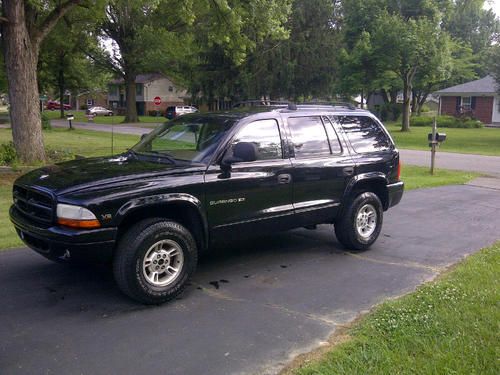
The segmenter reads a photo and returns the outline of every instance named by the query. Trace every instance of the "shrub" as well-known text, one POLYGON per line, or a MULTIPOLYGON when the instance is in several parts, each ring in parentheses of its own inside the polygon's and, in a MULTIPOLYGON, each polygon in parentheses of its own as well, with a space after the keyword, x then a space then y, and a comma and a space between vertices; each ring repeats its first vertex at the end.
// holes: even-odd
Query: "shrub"
MULTIPOLYGON (((467 118, 459 118, 452 116, 446 115, 441 116, 437 116, 436 119, 438 128, 481 128, 485 125, 480 121, 475 119, 467 118)), ((410 125, 412 126, 419 127, 432 126, 434 118, 427 116, 415 116, 410 119, 410 125)))
POLYGON ((152 116, 154 117, 158 115, 160 117, 162 116, 162 112, 160 109, 159 111, 155 110, 149 110, 148 112, 148 116, 152 116))
POLYGON ((50 118, 44 113, 42 113, 41 118, 42 129, 45 130, 51 130, 52 128, 50 118))
POLYGON ((380 108, 380 116, 382 121, 396 121, 400 116, 402 112, 402 104, 397 104, 385 103, 387 104, 383 104, 380 108))
POLYGON ((17 159, 17 154, 12 141, 11 142, 5 143, 0 144, 0 165, 10 165, 14 163, 17 159))

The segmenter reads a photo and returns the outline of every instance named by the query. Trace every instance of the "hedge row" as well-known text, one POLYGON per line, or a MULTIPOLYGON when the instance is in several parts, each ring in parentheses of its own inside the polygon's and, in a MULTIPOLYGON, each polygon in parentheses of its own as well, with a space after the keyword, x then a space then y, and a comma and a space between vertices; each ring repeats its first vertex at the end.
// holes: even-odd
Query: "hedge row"
MULTIPOLYGON (((467 118, 459 118, 451 116, 443 115, 436 118, 438 128, 481 128, 485 125, 480 121, 475 119, 467 118)), ((410 120, 410 126, 421 127, 428 126, 432 126, 434 117, 423 116, 418 117, 412 117, 410 120)))

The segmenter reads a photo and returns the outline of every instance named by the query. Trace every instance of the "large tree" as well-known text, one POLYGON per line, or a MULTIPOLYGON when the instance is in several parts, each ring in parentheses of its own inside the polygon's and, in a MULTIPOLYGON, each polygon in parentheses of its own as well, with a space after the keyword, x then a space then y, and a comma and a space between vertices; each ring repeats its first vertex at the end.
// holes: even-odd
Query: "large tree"
POLYGON ((83 0, 50 1, 32 0, 2 0, 1 32, 5 63, 7 73, 11 123, 14 143, 19 158, 25 163, 34 163, 46 159, 41 130, 41 120, 39 108, 39 98, 37 78, 37 66, 41 43, 64 15, 79 4, 83 3, 83 0))
POLYGON ((136 76, 141 72, 161 71, 184 81, 189 81, 193 72, 189 67, 196 65, 196 61, 214 51, 221 51, 225 57, 237 64, 242 64, 250 52, 254 50, 258 42, 267 36, 285 33, 283 25, 288 16, 290 0, 206 0, 194 1, 158 0, 154 1, 146 0, 111 0, 106 10, 107 17, 102 27, 105 36, 113 41, 116 49, 107 54, 105 61, 114 72, 123 78, 125 83, 127 108, 125 122, 137 122, 135 82, 136 76))

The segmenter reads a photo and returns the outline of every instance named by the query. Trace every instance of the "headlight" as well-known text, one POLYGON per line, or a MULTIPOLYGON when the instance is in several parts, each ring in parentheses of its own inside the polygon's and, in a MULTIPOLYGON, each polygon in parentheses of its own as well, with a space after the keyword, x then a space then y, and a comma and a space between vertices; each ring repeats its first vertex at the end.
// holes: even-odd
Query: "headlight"
POLYGON ((76 228, 96 228, 100 227, 100 223, 97 219, 95 215, 89 210, 83 207, 71 205, 63 204, 57 204, 57 220, 58 224, 65 226, 76 228))

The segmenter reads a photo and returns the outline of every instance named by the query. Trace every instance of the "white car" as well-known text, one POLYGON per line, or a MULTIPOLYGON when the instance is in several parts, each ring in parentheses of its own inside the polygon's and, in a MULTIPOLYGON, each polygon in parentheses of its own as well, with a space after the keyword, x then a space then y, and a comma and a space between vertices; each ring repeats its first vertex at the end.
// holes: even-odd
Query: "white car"
POLYGON ((113 116, 113 111, 109 110, 108 109, 103 107, 95 106, 96 107, 92 107, 87 110, 87 115, 93 115, 97 116, 100 115, 109 116, 113 116))
POLYGON ((186 114, 198 112, 197 108, 193 106, 168 106, 166 112, 166 116, 169 120, 170 119, 186 114))

